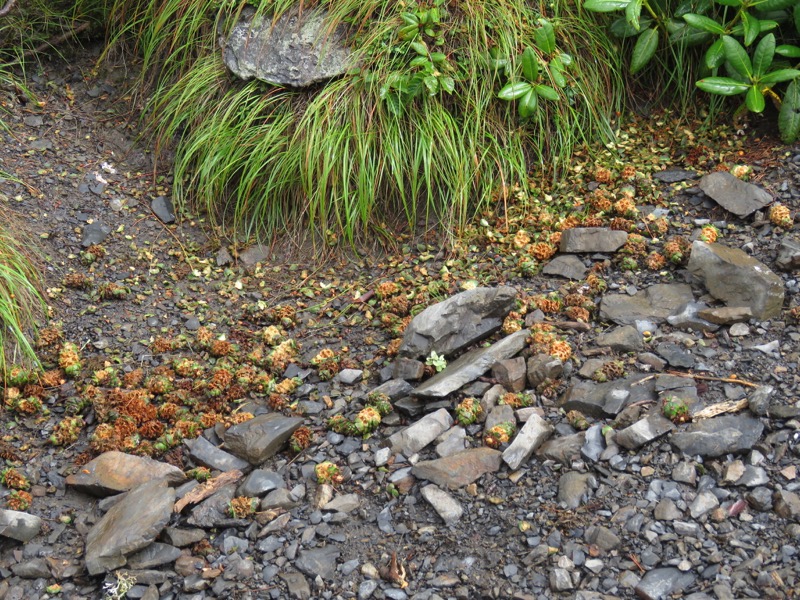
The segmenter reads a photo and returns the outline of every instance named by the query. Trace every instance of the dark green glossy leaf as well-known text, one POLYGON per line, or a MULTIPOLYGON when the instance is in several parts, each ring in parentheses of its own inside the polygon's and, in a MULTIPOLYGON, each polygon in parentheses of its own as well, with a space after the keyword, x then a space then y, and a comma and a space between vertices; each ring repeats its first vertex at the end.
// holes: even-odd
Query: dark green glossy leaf
POLYGON ((427 57, 428 51, 427 45, 423 42, 412 42, 410 45, 411 47, 418 55, 427 57))
POLYGON ((741 75, 747 78, 751 78, 753 73, 752 64, 746 51, 739 42, 732 37, 727 35, 722 37, 726 58, 734 70, 735 70, 741 75))
POLYGON ((514 83, 509 83, 500 90, 498 97, 503 100, 510 101, 518 99, 532 91, 532 87, 530 83, 524 82, 516 82, 514 83))
POLYGON ((796 79, 788 86, 782 102, 778 120, 779 128, 781 135, 783 141, 788 144, 795 142, 800 134, 800 84, 796 79))
POLYGON ((556 62, 556 59, 553 59, 550 64, 550 69, 549 69, 552 82, 559 88, 563 88, 567 85, 567 81, 562 68, 560 62, 556 62))
POLYGON ((707 50, 704 58, 706 66, 710 69, 717 68, 723 64, 725 59, 725 54, 722 40, 718 39, 707 50))
POLYGON ((759 83, 763 85, 771 86, 777 83, 788 81, 796 79, 800 76, 800 70, 791 68, 779 69, 768 73, 759 79, 759 83))
POLYGON ((759 20, 746 11, 741 11, 741 18, 744 34, 744 40, 745 46, 750 46, 760 33, 761 32, 759 20))
POLYGON ((526 47, 522 54, 521 63, 523 75, 527 81, 534 82, 537 80, 539 71, 539 64, 538 57, 534 49, 530 47, 526 47))
POLYGON ((553 25, 547 19, 540 18, 538 22, 540 26, 535 30, 535 42, 537 47, 545 54, 552 54, 555 50, 556 45, 555 40, 555 33, 553 25))
POLYGON ((537 85, 533 87, 537 95, 547 100, 556 101, 559 99, 558 92, 550 86, 544 85, 537 85))
POLYGON ((453 93, 455 88, 455 82, 453 78, 449 76, 444 76, 439 78, 439 82, 440 88, 448 93, 453 93))
POLYGON ((768 11, 785 9, 789 8, 796 4, 797 0, 765 0, 757 4, 757 8, 760 12, 764 12, 768 11))
MULTIPOLYGON (((624 17, 620 17, 613 22, 609 28, 610 33, 615 37, 623 39, 637 35, 639 31, 628 24, 624 17)), ((640 20, 640 28, 648 28, 653 21, 648 17, 642 17, 640 20)))
POLYGON ((771 65, 774 57, 776 43, 774 35, 770 33, 762 38, 756 47, 753 57, 753 65, 754 77, 758 78, 765 74, 771 65))
POLYGON ((424 77, 423 82, 427 89, 428 89, 429 95, 435 95, 439 90, 439 82, 438 78, 432 75, 424 77))
POLYGON ((765 109, 765 101, 764 96, 757 85, 749 86, 745 99, 745 103, 747 107, 751 112, 760 113, 765 109))
POLYGON ((800 58, 800 47, 793 45, 780 45, 776 47, 775 52, 780 55, 789 58, 800 58))
POLYGON ((658 30, 654 28, 650 28, 643 31, 639 36, 633 50, 631 60, 630 70, 633 75, 646 66, 650 61, 655 53, 658 45, 658 30))
POLYGON ((719 4, 728 6, 737 7, 742 5, 742 1, 740 0, 715 0, 715 2, 719 4))
POLYGON ((586 0, 584 3, 584 8, 593 12, 611 12, 617 10, 624 10, 631 0, 586 0))
POLYGON ((703 31, 716 35, 721 35, 725 33, 725 28, 715 20, 702 15, 694 14, 686 14, 682 17, 690 26, 703 31))
POLYGON ((532 88, 521 100, 518 106, 518 111, 521 117, 528 118, 534 114, 538 105, 538 96, 532 88))
POLYGON ((631 0, 625 10, 625 14, 626 22, 633 28, 638 31, 640 28, 639 20, 641 12, 643 0, 631 0))
POLYGON ((435 52, 431 53, 431 61, 438 64, 446 61, 447 57, 444 53, 440 52, 435 52))
POLYGON ((697 87, 704 91, 715 94, 729 96, 736 95, 747 91, 750 86, 727 77, 707 77, 696 82, 697 87))

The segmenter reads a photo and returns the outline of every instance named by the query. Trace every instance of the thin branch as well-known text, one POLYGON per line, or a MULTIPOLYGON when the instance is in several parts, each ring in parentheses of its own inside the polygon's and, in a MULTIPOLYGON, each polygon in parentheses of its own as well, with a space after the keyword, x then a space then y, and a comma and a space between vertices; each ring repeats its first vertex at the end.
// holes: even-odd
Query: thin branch
MULTIPOLYGON (((24 54, 24 58, 27 59, 32 57, 71 38, 76 36, 89 28, 91 24, 88 22, 84 22, 74 29, 63 33, 41 44, 35 48, 27 50, 24 54)), ((15 1, 17 0, 9 0, 9 2, 15 1)))
POLYGON ((6 4, 5 5, 1 10, 0 8, 0 17, 4 17, 9 14, 9 13, 12 9, 16 3, 16 0, 7 0, 6 4))

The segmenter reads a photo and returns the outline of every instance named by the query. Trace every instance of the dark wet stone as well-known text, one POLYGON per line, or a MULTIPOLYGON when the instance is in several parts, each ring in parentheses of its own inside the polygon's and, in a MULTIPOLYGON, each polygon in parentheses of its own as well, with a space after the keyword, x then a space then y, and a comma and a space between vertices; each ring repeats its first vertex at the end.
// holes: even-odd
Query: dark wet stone
POLYGON ((800 268, 800 241, 796 238, 784 237, 781 240, 776 261, 776 266, 780 269, 786 271, 794 270, 800 268))
POLYGON ((605 228, 585 228, 577 227, 566 230, 562 233, 559 250, 563 253, 605 253, 614 252, 624 245, 628 236, 627 232, 605 228))
POLYGON ((254 465, 260 464, 275 454, 285 445, 289 438, 303 423, 303 419, 296 417, 286 417, 279 413, 268 413, 254 418, 229 428, 225 431, 224 438, 226 447, 230 452, 254 465))
POLYGON ((237 494, 241 496, 254 497, 260 497, 269 492, 275 489, 285 487, 283 477, 274 471, 261 469, 256 469, 248 475, 244 481, 242 482, 237 490, 237 494))
POLYGON ((684 368, 691 369, 694 365, 695 359, 691 352, 690 352, 683 347, 677 344, 667 342, 656 345, 655 352, 667 361, 673 367, 684 368))
POLYGON ((193 440, 185 440, 184 443, 189 449, 191 456, 200 464, 207 467, 225 472, 234 470, 248 471, 252 466, 247 461, 237 457, 232 454, 221 449, 207 440, 205 437, 201 436, 193 440))
POLYGON ((81 244, 84 248, 88 248, 89 246, 102 243, 111 232, 111 228, 98 222, 94 222, 85 226, 83 230, 83 234, 81 244))
POLYGON ((634 450, 643 446, 662 437, 675 429, 674 424, 668 419, 655 411, 649 415, 617 433, 614 439, 617 444, 627 449, 634 450))
POLYGON ((773 197, 763 189, 740 180, 728 172, 720 171, 707 174, 702 177, 698 185, 703 192, 731 213, 741 217, 745 217, 763 208, 773 201, 773 197))
POLYGON ((695 580, 695 575, 690 572, 683 572, 676 568, 672 567, 652 569, 646 573, 635 587, 635 592, 637 596, 643 600, 665 600, 673 595, 686 589, 693 585, 695 580))
POLYGON ((656 172, 652 174, 652 177, 657 180, 667 183, 675 183, 687 180, 695 179, 700 176, 697 172, 689 170, 679 169, 668 169, 668 170, 656 172))
POLYGON ((556 256, 545 265, 542 270, 542 274, 562 277, 573 280, 582 280, 585 276, 588 269, 578 257, 570 254, 565 254, 556 256))
POLYGON ((173 562, 181 555, 180 549, 172 545, 155 542, 140 551, 129 556, 127 562, 127 566, 132 569, 145 569, 173 562))
POLYGON ((410 394, 413 389, 412 385, 406 381, 401 379, 390 379, 372 390, 372 393, 386 394, 392 402, 410 394))
POLYGON ((757 319, 766 319, 779 316, 783 305, 784 295, 783 281, 762 263, 738 248, 731 248, 717 244, 707 244, 698 240, 693 242, 688 267, 690 272, 701 279, 711 295, 731 306, 745 306, 750 308, 757 319))
POLYGON ((398 353, 403 356, 425 360, 434 350, 437 354, 449 357, 499 330, 505 317, 512 308, 516 297, 516 290, 508 285, 494 288, 481 287, 459 293, 443 301, 428 307, 412 319, 406 330, 398 353))
POLYGON ((228 485, 193 508, 187 522, 192 525, 206 529, 210 529, 225 521, 229 518, 227 514, 228 505, 235 495, 236 485, 228 485))
POLYGON ((151 209, 153 212, 163 223, 168 224, 174 223, 176 219, 175 213, 171 198, 160 196, 151 201, 151 209))
POLYGON ((655 399, 654 389, 656 385, 651 379, 642 384, 632 385, 647 375, 637 374, 623 379, 615 380, 603 383, 596 383, 589 381, 580 381, 570 386, 558 401, 558 405, 566 411, 576 410, 587 416, 598 418, 615 417, 629 404, 638 401, 655 399))
POLYGON ((336 568, 336 562, 341 553, 333 546, 329 546, 324 548, 304 550, 300 552, 294 564, 299 570, 312 577, 320 576, 325 580, 329 581, 333 579, 336 568))
POLYGON ((18 563, 11 566, 11 570, 13 574, 22 579, 27 579, 50 578, 51 575, 47 561, 43 558, 36 558, 18 563))
POLYGON ((393 378, 410 381, 415 381, 421 379, 424 374, 424 368, 425 366, 423 362, 405 357, 397 357, 393 364, 393 378))
POLYGON ((700 455, 706 457, 716 457, 731 453, 739 453, 751 449, 761 436, 764 427, 762 422, 756 417, 744 415, 726 415, 703 420, 693 423, 684 431, 672 434, 670 442, 679 450, 689 455, 700 455))

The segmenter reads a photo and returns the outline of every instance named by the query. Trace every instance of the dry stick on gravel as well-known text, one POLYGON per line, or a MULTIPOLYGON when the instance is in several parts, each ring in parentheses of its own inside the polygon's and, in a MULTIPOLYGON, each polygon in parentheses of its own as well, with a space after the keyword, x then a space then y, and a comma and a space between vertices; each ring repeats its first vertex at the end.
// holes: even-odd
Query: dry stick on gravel
POLYGON ((238 481, 244 474, 239 470, 233 470, 221 474, 215 478, 212 479, 189 491, 186 495, 175 503, 173 511, 179 514, 187 505, 197 503, 212 495, 219 489, 227 485, 238 481))
POLYGON ((731 413, 738 412, 748 407, 749 403, 747 399, 743 399, 735 401, 726 401, 709 406, 692 415, 692 420, 710 418, 725 413, 731 413))
MULTIPOLYGON (((733 377, 726 378, 700 375, 691 373, 686 373, 675 371, 666 371, 665 374, 672 375, 685 378, 701 380, 723 382, 727 383, 738 384, 749 387, 757 388, 760 385, 748 381, 733 377)), ((652 374, 641 379, 631 384, 632 386, 637 385, 641 385, 650 380, 656 378, 659 374, 652 374)))
POLYGON ((85 22, 77 27, 61 34, 41 44, 33 49, 27 50, 24 54, 24 58, 30 58, 45 51, 49 48, 54 47, 72 37, 74 37, 81 33, 90 27, 90 22, 85 22))

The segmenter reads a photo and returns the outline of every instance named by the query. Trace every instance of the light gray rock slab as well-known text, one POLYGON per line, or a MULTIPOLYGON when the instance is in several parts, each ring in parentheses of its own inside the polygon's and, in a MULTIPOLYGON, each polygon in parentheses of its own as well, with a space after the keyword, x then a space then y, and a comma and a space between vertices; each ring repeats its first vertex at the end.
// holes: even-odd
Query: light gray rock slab
POLYGON ((175 490, 169 487, 165 479, 149 481, 131 490, 100 519, 87 534, 85 553, 86 566, 90 575, 97 575, 124 566, 127 561, 127 556, 140 550, 151 544, 169 522, 175 500, 175 490))
POLYGON ((627 232, 605 228, 583 228, 577 227, 563 231, 561 237, 559 250, 563 253, 592 253, 596 252, 603 253, 615 252, 626 243, 628 236, 627 232))
POLYGON ((276 19, 269 15, 257 15, 255 10, 249 7, 243 10, 238 21, 232 28, 225 43, 223 55, 226 66, 237 76, 246 80, 255 78, 277 86, 306 87, 342 75, 352 66, 351 51, 345 44, 346 28, 342 26, 331 28, 326 11, 321 9, 294 6, 276 19))
POLYGON ((707 308, 697 311, 700 318, 715 324, 724 325, 747 322, 754 316, 752 310, 747 306, 726 306, 722 307, 715 307, 707 308))
POLYGON ((437 444, 435 449, 436 453, 439 457, 444 457, 456 454, 466 449, 467 445, 467 438, 465 429, 460 426, 455 426, 441 434, 437 440, 437 444))
POLYGON ((784 236, 780 243, 776 260, 776 266, 780 269, 786 271, 791 271, 800 268, 800 239, 784 236))
POLYGON ((175 485, 183 483, 186 479, 182 470, 172 465, 149 458, 136 456, 117 451, 110 451, 101 454, 82 467, 77 473, 67 476, 65 480, 66 484, 82 492, 98 496, 106 496, 126 491, 151 480, 164 478, 170 483, 175 485))
POLYGON ((608 347, 617 352, 630 352, 642 350, 644 347, 642 335, 634 325, 623 325, 602 333, 598 335, 595 341, 596 345, 600 347, 608 347))
POLYGON ((184 440, 184 444, 189 448, 189 452, 193 459, 202 465, 225 472, 233 470, 249 471, 251 466, 247 461, 219 448, 204 437, 201 436, 192 440, 184 440))
POLYGON ((698 493, 689 506, 689 511, 692 518, 696 520, 719 506, 719 501, 715 495, 709 489, 698 493))
POLYGON ((703 192, 728 211, 740 217, 745 217, 765 207, 773 201, 773 196, 761 188, 743 181, 737 178, 728 172, 720 171, 707 174, 702 177, 698 185, 703 192))
POLYGON ((649 320, 657 323, 661 323, 687 303, 693 300, 692 288, 687 284, 656 284, 638 292, 632 296, 625 294, 605 294, 601 300, 599 313, 600 319, 623 325, 635 325, 637 320, 649 320))
POLYGON ((589 427, 586 431, 585 441, 580 451, 582 457, 591 462, 597 462, 606 447, 605 439, 602 433, 603 425, 598 423, 589 427))
POLYGON ((675 425, 668 419, 657 413, 654 412, 619 432, 615 437, 615 442, 619 445, 630 450, 638 449, 646 444, 656 440, 662 437, 675 429, 675 425))
POLYGON ((665 600, 675 594, 693 585, 696 577, 692 572, 683 572, 674 567, 663 567, 646 572, 635 588, 635 592, 637 597, 643 600, 665 600))
POLYGON ((357 494, 352 493, 350 494, 341 494, 325 504, 321 509, 325 511, 349 513, 356 509, 360 506, 360 501, 357 494))
POLYGON ((588 500, 592 489, 597 483, 593 475, 586 473, 582 473, 571 471, 563 474, 559 479, 557 501, 570 509, 575 509, 588 500))
POLYGON ((580 451, 585 442, 585 432, 579 432, 574 434, 552 438, 543 443, 535 453, 536 456, 546 460, 552 460, 567 465, 571 463, 574 459, 580 458, 580 451))
POLYGON ((401 379, 391 379, 373 389, 371 393, 376 393, 385 394, 389 397, 391 401, 395 401, 409 395, 413 389, 412 385, 406 381, 401 379))
POLYGON ((390 436, 388 440, 393 452, 398 452, 408 456, 416 453, 436 439, 441 434, 452 426, 453 420, 448 411, 443 408, 428 415, 406 428, 390 436))
POLYGON ((498 361, 513 357, 525 347, 527 338, 530 334, 529 330, 525 329, 514 333, 485 348, 478 348, 466 353, 451 363, 441 372, 435 375, 414 390, 412 394, 419 397, 442 398, 459 389, 464 385, 473 381, 488 371, 498 361))
POLYGON ((262 463, 275 454, 285 445, 289 438, 303 423, 303 419, 296 417, 288 417, 278 413, 267 413, 228 428, 224 434, 225 446, 231 453, 247 461, 254 466, 262 463))
POLYGON ((670 441, 674 447, 688 455, 700 455, 706 457, 718 457, 730 453, 738 453, 748 451, 760 439, 764 426, 760 419, 745 414, 720 416, 695 422, 688 426, 686 430, 671 434, 670 441))
POLYGON ((579 381, 571 385, 558 401, 558 405, 566 411, 577 410, 587 416, 596 418, 615 417, 629 404, 636 402, 655 399, 655 382, 651 379, 641 384, 636 383, 647 376, 642 374, 636 374, 625 378, 597 384, 591 381, 579 381))
POLYGON ((256 469, 250 473, 240 485, 237 490, 237 495, 249 497, 260 497, 273 490, 280 488, 285 487, 285 483, 283 477, 274 471, 261 469, 256 469))
POLYGON ((436 485, 431 484, 421 488, 421 495, 428 502, 447 525, 453 525, 460 519, 463 514, 464 510, 460 503, 450 494, 436 485))
POLYGON ((323 579, 329 581, 333 580, 335 573, 337 560, 340 555, 340 551, 334 546, 326 546, 328 547, 305 550, 300 551, 296 560, 295 565, 298 569, 307 575, 315 578, 318 574, 323 579))
POLYGON ((0 509, 0 536, 19 541, 24 543, 29 541, 37 535, 41 529, 42 521, 40 517, 24 512, 5 509, 0 509))
POLYGON ((398 351, 399 355, 417 359, 426 359, 434 350, 437 354, 449 357, 499 330, 505 317, 513 307, 517 291, 511 286, 501 286, 495 288, 481 287, 461 292, 443 301, 428 307, 412 319, 405 332, 402 343, 398 351))
POLYGON ((720 244, 707 244, 698 240, 693 242, 687 269, 701 280, 710 294, 730 306, 748 306, 757 319, 769 319, 780 315, 784 299, 784 288, 783 281, 765 265, 740 249, 727 247, 720 244))
POLYGON ((531 414, 530 416, 513 440, 503 453, 503 461, 513 470, 517 469, 529 459, 532 455, 552 434, 553 430, 553 426, 537 414, 531 414))
POLYGON ((502 457, 501 452, 490 448, 482 447, 465 451, 448 457, 427 461, 418 462, 412 469, 412 474, 417 478, 427 480, 443 488, 456 489, 466 486, 479 478, 486 473, 495 472, 500 469, 502 457))
POLYGON ((571 254, 563 254, 555 257, 546 264, 542 269, 542 273, 546 275, 556 276, 574 280, 582 280, 585 276, 588 269, 578 257, 571 254))

